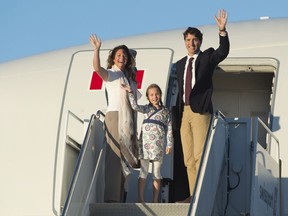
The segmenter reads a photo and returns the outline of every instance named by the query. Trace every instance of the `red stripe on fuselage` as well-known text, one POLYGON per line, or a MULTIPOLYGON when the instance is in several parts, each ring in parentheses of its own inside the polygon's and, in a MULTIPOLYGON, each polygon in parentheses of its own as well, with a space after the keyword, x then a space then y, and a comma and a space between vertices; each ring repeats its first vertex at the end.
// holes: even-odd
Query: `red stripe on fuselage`
MULTIPOLYGON (((89 89, 92 90, 101 90, 103 85, 103 81, 101 77, 98 75, 96 71, 93 71, 89 89)), ((138 89, 141 89, 143 80, 144 72, 144 70, 137 70, 136 76, 137 86, 138 89)))
POLYGON ((93 71, 91 80, 90 84, 90 88, 88 89, 93 90, 101 90, 102 88, 103 82, 102 78, 98 75, 96 71, 93 71))

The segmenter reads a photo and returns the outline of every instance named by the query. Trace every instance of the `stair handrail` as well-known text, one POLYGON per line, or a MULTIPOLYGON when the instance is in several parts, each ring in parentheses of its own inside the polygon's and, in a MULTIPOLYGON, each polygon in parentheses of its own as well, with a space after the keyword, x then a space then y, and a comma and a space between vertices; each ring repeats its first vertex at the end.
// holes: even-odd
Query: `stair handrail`
MULTIPOLYGON (((258 121, 263 127, 272 138, 276 141, 278 150, 277 152, 278 156, 277 154, 277 160, 280 160, 280 146, 279 141, 277 137, 275 135, 265 123, 258 117, 257 116, 255 121, 258 121)), ((267 151, 271 156, 271 139, 268 143, 267 141, 267 145, 266 149, 267 151)))

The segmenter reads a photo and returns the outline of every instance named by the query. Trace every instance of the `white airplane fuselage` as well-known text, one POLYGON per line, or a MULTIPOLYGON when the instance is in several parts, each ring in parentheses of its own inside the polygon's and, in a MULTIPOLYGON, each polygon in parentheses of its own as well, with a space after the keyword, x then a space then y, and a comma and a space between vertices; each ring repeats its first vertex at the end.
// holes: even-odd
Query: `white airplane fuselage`
MULTIPOLYGON (((26 215, 41 215, 45 216, 60 215, 67 191, 68 186, 62 183, 66 177, 63 173, 65 169, 65 145, 67 134, 73 134, 76 141, 81 144, 85 131, 83 124, 79 124, 78 118, 85 122, 94 113, 101 109, 105 114, 106 102, 103 82, 95 81, 97 86, 91 86, 93 79, 93 67, 92 63, 93 53, 90 45, 86 44, 29 57, 0 64, 0 168, 1 172, 0 185, 0 214, 5 216, 26 215), (67 121, 72 121, 71 127, 67 127, 67 121), (71 113, 78 117, 71 119, 71 113)), ((287 95, 288 73, 288 42, 287 35, 288 18, 228 23, 227 29, 230 41, 230 52, 228 57, 218 66, 234 75, 252 72, 260 74, 273 74, 272 83, 262 91, 250 87, 264 85, 265 79, 250 84, 243 95, 239 90, 229 91, 229 79, 224 76, 215 77, 223 80, 215 80, 215 86, 214 109, 221 108, 229 117, 248 117, 260 115, 279 140, 280 156, 276 145, 271 146, 272 155, 276 158, 280 157, 282 164, 282 180, 281 184, 282 204, 282 215, 288 215, 288 184, 288 137, 288 108, 287 95), (246 111, 243 107, 251 101, 255 103, 255 109, 246 111), (266 99, 255 101, 264 95, 266 99), (267 107, 261 106, 262 101, 267 107), (225 110, 225 100, 228 108, 225 110), (249 102, 249 96, 253 97, 249 102)), ((137 68, 143 75, 139 89, 143 96, 140 100, 139 105, 147 103, 145 96, 146 87, 153 82, 159 84, 164 92, 163 101, 171 108, 176 103, 176 94, 168 95, 170 74, 174 64, 186 54, 183 36, 184 29, 180 29, 110 40, 102 42, 101 63, 105 68, 108 51, 117 45, 124 44, 131 48, 137 50, 137 68)), ((204 33, 203 38, 202 50, 211 47, 217 48, 219 41, 218 29, 216 25, 198 27, 204 33)), ((171 167, 166 170, 168 176, 174 173, 171 167)), ((239 89, 246 84, 239 79, 239 89)), ((140 118, 138 126, 142 123, 140 118)))

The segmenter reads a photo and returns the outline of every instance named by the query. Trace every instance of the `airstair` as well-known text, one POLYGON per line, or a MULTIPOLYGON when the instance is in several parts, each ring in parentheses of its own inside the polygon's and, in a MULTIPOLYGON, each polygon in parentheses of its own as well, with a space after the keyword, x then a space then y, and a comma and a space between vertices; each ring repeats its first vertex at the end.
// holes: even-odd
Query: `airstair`
MULTIPOLYGON (((103 128, 103 121, 99 112, 91 117, 87 131, 78 159, 70 188, 61 214, 67 216, 130 215, 137 216, 149 215, 153 216, 158 215, 172 216, 177 215, 271 215, 280 215, 281 196, 280 192, 281 172, 281 165, 279 155, 279 144, 277 139, 259 118, 226 118, 219 110, 211 120, 210 127, 207 137, 193 196, 190 204, 176 203, 169 203, 169 196, 165 187, 160 195, 161 203, 137 203, 129 198, 127 203, 104 203, 104 181, 105 139, 103 128), (276 158, 271 156, 270 150, 273 143, 278 149, 278 154, 276 158), (258 137, 259 128, 265 131, 265 139, 258 137)), ((135 169, 134 176, 131 180, 131 185, 137 185, 137 176, 139 171, 135 169)), ((130 188, 129 193, 137 193, 137 188, 130 188)))

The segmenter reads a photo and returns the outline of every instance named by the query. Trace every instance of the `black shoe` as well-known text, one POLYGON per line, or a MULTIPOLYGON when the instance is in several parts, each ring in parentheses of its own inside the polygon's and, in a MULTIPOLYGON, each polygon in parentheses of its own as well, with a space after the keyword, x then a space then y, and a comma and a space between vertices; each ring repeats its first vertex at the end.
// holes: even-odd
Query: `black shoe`
POLYGON ((175 203, 191 203, 192 196, 189 196, 189 197, 182 201, 178 201, 175 203))

